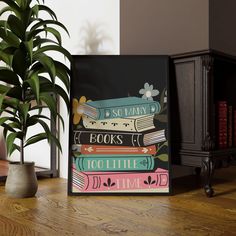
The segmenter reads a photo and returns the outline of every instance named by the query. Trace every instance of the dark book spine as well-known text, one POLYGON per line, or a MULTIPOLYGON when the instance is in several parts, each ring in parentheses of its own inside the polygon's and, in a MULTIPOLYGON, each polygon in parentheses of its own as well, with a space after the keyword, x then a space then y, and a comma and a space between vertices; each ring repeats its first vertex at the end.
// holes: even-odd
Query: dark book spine
POLYGON ((127 146, 144 146, 143 139, 143 135, 140 133, 131 133, 115 132, 105 131, 107 132, 91 131, 74 131, 74 144, 87 144, 102 145, 106 145, 127 146))
POLYGON ((227 134, 228 133, 227 126, 227 102, 225 101, 219 101, 218 104, 218 138, 217 142, 218 144, 218 148, 227 148, 228 142, 227 143, 228 139, 227 134))
POLYGON ((229 106, 228 107, 228 146, 230 149, 233 145, 233 109, 231 105, 229 106))
POLYGON ((234 110, 233 113, 233 142, 235 148, 236 146, 236 110, 234 110))

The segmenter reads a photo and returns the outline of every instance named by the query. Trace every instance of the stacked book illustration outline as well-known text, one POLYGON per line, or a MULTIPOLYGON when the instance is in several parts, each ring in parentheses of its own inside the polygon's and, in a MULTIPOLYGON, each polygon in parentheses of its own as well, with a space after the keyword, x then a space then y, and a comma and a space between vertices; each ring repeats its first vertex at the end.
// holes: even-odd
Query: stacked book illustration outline
POLYGON ((84 129, 74 130, 74 138, 72 147, 73 155, 72 177, 73 191, 80 192, 168 192, 169 183, 168 180, 168 171, 160 168, 155 167, 155 161, 154 156, 158 150, 156 144, 166 141, 165 130, 157 130, 154 124, 154 115, 160 112, 160 104, 156 101, 151 101, 136 97, 127 97, 125 98, 111 99, 88 102, 84 104, 79 108, 83 110, 83 123, 84 129))

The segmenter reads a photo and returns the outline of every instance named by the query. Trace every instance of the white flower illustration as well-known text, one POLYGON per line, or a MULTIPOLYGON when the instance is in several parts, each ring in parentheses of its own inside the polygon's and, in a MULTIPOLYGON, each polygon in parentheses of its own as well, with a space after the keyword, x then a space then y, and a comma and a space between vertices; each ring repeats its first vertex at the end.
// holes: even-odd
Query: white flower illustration
POLYGON ((165 95, 164 99, 164 103, 167 103, 167 89, 164 94, 165 95))
POLYGON ((156 96, 160 93, 159 92, 157 89, 153 89, 153 85, 148 85, 150 84, 146 83, 144 84, 144 88, 139 90, 139 93, 144 96, 142 96, 143 99, 152 100, 154 99, 152 98, 156 96))

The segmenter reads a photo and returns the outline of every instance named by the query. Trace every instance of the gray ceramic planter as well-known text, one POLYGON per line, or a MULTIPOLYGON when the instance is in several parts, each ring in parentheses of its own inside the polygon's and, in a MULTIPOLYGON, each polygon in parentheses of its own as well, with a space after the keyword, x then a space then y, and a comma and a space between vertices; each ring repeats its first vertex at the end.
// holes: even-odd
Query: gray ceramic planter
POLYGON ((22 198, 31 197, 35 196, 36 192, 37 192, 38 186, 36 174, 34 168, 34 162, 21 164, 18 162, 11 162, 13 163, 9 163, 9 169, 7 178, 5 186, 5 190, 8 196, 16 198, 22 198))

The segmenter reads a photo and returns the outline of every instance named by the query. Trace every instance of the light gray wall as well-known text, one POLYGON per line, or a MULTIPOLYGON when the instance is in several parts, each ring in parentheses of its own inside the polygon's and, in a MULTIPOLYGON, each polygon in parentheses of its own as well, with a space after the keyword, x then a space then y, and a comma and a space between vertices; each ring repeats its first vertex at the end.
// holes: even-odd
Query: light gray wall
POLYGON ((120 0, 120 19, 121 23, 120 27, 121 41, 121 54, 174 54, 192 51, 203 50, 209 48, 209 0, 120 0))
POLYGON ((210 0, 210 48, 215 49, 219 51, 233 55, 236 55, 236 1, 234 0, 210 0))

